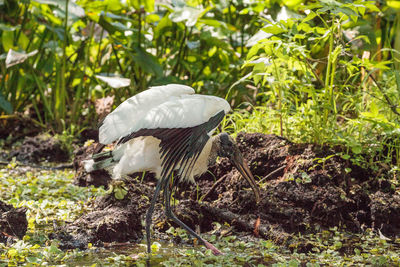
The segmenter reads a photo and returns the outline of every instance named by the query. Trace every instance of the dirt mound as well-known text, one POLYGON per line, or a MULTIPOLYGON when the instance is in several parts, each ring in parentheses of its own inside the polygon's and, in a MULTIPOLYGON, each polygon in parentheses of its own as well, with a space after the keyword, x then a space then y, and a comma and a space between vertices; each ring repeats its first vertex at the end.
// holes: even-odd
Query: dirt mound
POLYGON ((23 114, 13 114, 15 115, 6 116, 5 115, 6 119, 0 119, 0 139, 7 139, 5 144, 11 144, 20 139, 27 136, 34 136, 38 134, 43 129, 28 116, 24 116, 23 114))
MULTIPOLYGON (((338 155, 339 150, 328 147, 309 144, 296 144, 275 135, 247 134, 240 133, 237 137, 237 142, 255 177, 261 183, 261 202, 256 204, 254 196, 247 183, 226 158, 210 167, 210 171, 197 179, 197 185, 182 184, 174 195, 178 202, 174 212, 190 227, 205 232, 212 230, 214 221, 231 224, 236 232, 245 232, 284 243, 290 240, 291 233, 309 233, 335 226, 356 232, 361 231, 363 227, 370 227, 381 230, 383 234, 390 236, 400 235, 400 198, 395 192, 390 183, 385 180, 378 180, 373 172, 351 164, 350 160, 345 160, 338 155), (256 223, 260 226, 255 228, 256 223)), ((130 231, 135 228, 137 238, 141 236, 140 217, 145 215, 148 202, 137 202, 143 195, 150 199, 155 182, 151 179, 145 179, 141 184, 137 181, 131 184, 128 193, 122 202, 111 197, 99 199, 96 209, 99 214, 106 209, 115 214, 115 208, 122 214, 135 210, 134 215, 126 215, 119 220, 137 217, 136 221, 131 219, 128 223, 137 222, 137 225, 113 224, 113 232, 128 231, 123 239, 114 233, 114 239, 101 238, 97 235, 98 240, 120 241, 129 239, 130 231)), ((157 231, 165 231, 172 223, 161 216, 159 223, 155 223, 157 231)), ((93 219, 85 215, 73 224, 86 228, 93 219)))
POLYGON ((64 147, 61 141, 55 138, 45 134, 41 134, 33 137, 26 136, 21 146, 15 150, 11 152, 9 158, 16 157, 17 161, 38 163, 42 161, 55 162, 65 162, 69 160, 69 154, 68 149, 64 147))
MULTIPOLYGON (((249 222, 254 220, 254 216, 260 216, 261 224, 283 229, 286 233, 301 232, 310 232, 323 228, 334 226, 340 226, 352 231, 360 231, 362 226, 379 228, 384 234, 392 236, 400 234, 398 223, 400 216, 399 197, 387 182, 377 183, 375 174, 370 170, 366 170, 354 165, 338 156, 338 152, 327 146, 320 146, 309 144, 294 144, 285 139, 272 135, 255 134, 239 134, 237 138, 238 144, 254 175, 264 182, 261 201, 257 206, 251 191, 240 191, 240 188, 247 187, 246 183, 227 160, 215 165, 210 169, 225 180, 218 186, 213 188, 214 193, 210 193, 214 179, 209 173, 200 178, 200 195, 206 194, 214 207, 240 215, 241 219, 249 222)), ((194 199, 193 192, 190 197, 194 199)))
POLYGON ((79 248, 87 248, 87 244, 90 243, 100 246, 113 242, 136 242, 143 237, 143 231, 141 221, 141 217, 146 211, 149 205, 149 200, 153 192, 153 187, 143 184, 134 186, 130 186, 126 197, 121 200, 115 198, 113 193, 99 198, 95 201, 93 211, 85 214, 72 223, 68 224, 64 227, 51 235, 50 238, 56 238, 61 240, 60 247, 64 249, 79 248))
POLYGON ((26 217, 26 208, 20 208, 16 209, 12 206, 0 201, 0 242, 4 243, 8 243, 13 242, 14 239, 19 238, 21 239, 25 234, 27 230, 28 223, 26 217))

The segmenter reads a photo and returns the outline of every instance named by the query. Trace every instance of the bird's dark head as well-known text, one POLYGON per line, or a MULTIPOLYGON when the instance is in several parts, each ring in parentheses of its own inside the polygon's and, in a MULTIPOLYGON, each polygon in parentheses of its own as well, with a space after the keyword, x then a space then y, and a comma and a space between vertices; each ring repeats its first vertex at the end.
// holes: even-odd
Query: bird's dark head
POLYGON ((219 139, 219 147, 217 152, 219 157, 226 157, 230 159, 231 160, 234 156, 235 154, 240 153, 240 152, 235 142, 232 137, 231 137, 226 133, 225 132, 218 135, 219 139))
POLYGON ((260 194, 259 189, 250 170, 249 169, 247 163, 243 157, 235 141, 226 133, 221 133, 217 136, 219 143, 218 149, 216 154, 221 157, 227 157, 234 165, 248 182, 250 185, 255 195, 256 200, 257 204, 259 202, 260 194))

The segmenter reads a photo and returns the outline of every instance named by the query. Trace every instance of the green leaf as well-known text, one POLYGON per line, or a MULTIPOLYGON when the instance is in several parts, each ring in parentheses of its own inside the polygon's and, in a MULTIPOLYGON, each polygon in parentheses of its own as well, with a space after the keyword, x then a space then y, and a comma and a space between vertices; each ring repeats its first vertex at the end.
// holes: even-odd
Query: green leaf
POLYGON ((308 17, 306 17, 302 20, 303 24, 305 22, 307 22, 315 18, 317 15, 315 12, 311 11, 310 12, 307 16, 308 17))
POLYGON ((13 112, 13 108, 10 102, 6 100, 4 96, 3 96, 0 91, 0 108, 6 112, 6 113, 11 114, 13 112))
POLYGON ((398 71, 395 71, 396 85, 399 96, 400 94, 400 71, 396 70, 398 71))
POLYGON ((196 8, 189 6, 185 6, 181 8, 176 8, 176 10, 169 15, 170 19, 174 22, 181 22, 185 21, 185 25, 188 27, 191 27, 195 25, 199 19, 203 16, 210 10, 214 7, 213 6, 209 6, 205 9, 196 8))
POLYGON ((5 51, 8 51, 13 48, 15 49, 14 45, 13 47, 13 42, 14 32, 8 31, 4 31, 1 36, 1 39, 3 47, 5 51))
MULTIPOLYGON (((73 15, 72 16, 80 18, 85 16, 85 12, 83 8, 78 5, 73 1, 68 1, 68 12, 69 16, 73 15)), ((42 4, 46 4, 55 6, 64 12, 63 17, 66 11, 66 0, 33 0, 36 2, 42 4)))
POLYGON ((21 26, 19 25, 13 26, 2 23, 0 23, 0 30, 3 31, 16 31, 14 30, 20 29, 21 26))
POLYGON ((172 34, 171 31, 173 24, 169 16, 164 16, 159 22, 155 28, 154 29, 154 39, 158 39, 160 36, 167 35, 167 36, 172 34), (168 35, 167 33, 168 31, 168 35))
POLYGON ((341 154, 341 158, 345 160, 348 160, 350 157, 350 155, 346 154, 342 155, 341 154))
POLYGON ((360 154, 362 152, 362 148, 361 145, 357 144, 357 145, 352 146, 351 149, 354 154, 360 154))
POLYGON ((390 0, 386 1, 387 6, 394 9, 400 10, 400 1, 396 0, 391 0, 389 1, 390 0))
POLYGON ((124 189, 120 187, 118 187, 114 189, 114 194, 115 198, 120 200, 124 199, 124 198, 127 193, 128 192, 124 189))
POLYGON ((187 6, 177 10, 170 14, 170 18, 173 22, 177 23, 179 22, 186 21, 185 25, 189 27, 194 26, 196 23, 202 12, 202 10, 195 8, 187 6))
POLYGON ((160 64, 157 59, 157 58, 150 54, 140 48, 137 47, 134 49, 136 53, 133 57, 135 63, 139 65, 145 72, 149 73, 154 74, 158 77, 162 76, 163 70, 162 66, 160 64))
POLYGON ((217 47, 215 46, 213 46, 208 52, 208 56, 211 58, 217 51, 217 47))
POLYGON ((155 1, 153 0, 145 0, 144 3, 144 7, 145 11, 146 11, 150 13, 154 11, 154 7, 155 1))
POLYGON ((284 29, 278 25, 276 24, 271 24, 267 26, 262 29, 264 31, 268 33, 270 33, 276 35, 287 31, 288 30, 284 29))

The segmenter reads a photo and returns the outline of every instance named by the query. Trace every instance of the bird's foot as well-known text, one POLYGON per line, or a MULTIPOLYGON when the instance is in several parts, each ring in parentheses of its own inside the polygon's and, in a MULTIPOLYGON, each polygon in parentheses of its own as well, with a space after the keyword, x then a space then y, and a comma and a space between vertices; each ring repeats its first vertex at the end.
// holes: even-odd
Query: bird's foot
POLYGON ((205 246, 212 251, 213 254, 217 256, 218 255, 222 255, 224 254, 215 247, 215 246, 210 243, 206 241, 204 241, 205 246))

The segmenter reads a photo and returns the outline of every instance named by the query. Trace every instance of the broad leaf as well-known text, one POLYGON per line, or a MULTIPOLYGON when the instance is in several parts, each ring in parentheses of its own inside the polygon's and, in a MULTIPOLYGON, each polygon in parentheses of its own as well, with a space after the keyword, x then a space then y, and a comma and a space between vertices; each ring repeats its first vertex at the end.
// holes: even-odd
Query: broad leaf
MULTIPOLYGON (((68 1, 68 11, 69 15, 72 15, 76 17, 83 17, 85 16, 85 12, 83 8, 78 5, 73 1, 68 1)), ((36 2, 41 4, 45 4, 52 5, 57 7, 64 12, 67 10, 65 10, 66 4, 66 0, 33 0, 36 2)))
POLYGON ((163 76, 162 75, 163 70, 156 57, 144 51, 140 48, 135 48, 136 55, 133 55, 134 62, 139 65, 145 72, 154 74, 159 77, 159 76, 163 76))
POLYGON ((4 110, 6 113, 11 114, 13 110, 11 103, 5 99, 5 98, 1 93, 0 91, 0 109, 4 110))
POLYGON ((99 75, 96 75, 95 77, 104 82, 108 84, 110 87, 118 89, 119 88, 127 87, 129 86, 131 81, 127 78, 117 77, 111 77, 99 75))
POLYGON ((28 58, 38 53, 38 50, 35 50, 27 54, 25 53, 17 52, 11 49, 10 49, 7 55, 5 63, 6 63, 6 68, 22 63, 28 58))

